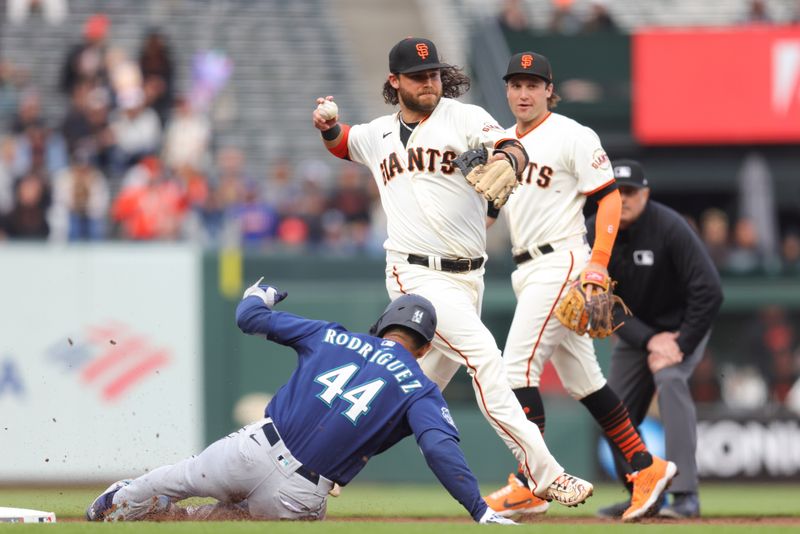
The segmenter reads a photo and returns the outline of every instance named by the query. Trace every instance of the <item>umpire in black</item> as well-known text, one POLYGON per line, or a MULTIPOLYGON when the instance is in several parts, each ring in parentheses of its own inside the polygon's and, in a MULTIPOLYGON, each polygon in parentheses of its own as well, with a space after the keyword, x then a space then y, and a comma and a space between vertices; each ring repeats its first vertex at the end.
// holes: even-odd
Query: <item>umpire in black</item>
MULTIPOLYGON (((618 341, 613 350, 608 382, 627 405, 633 422, 638 426, 644 418, 653 397, 656 393, 666 439, 666 458, 676 463, 679 471, 669 490, 674 500, 661 508, 658 515, 679 518, 699 516, 698 477, 695 456, 697 442, 695 406, 688 386, 688 380, 703 356, 710 334, 711 324, 721 305, 723 298, 719 276, 703 244, 681 215, 664 205, 649 199, 650 190, 642 166, 634 160, 618 160, 612 165, 622 200, 620 228, 608 268, 610 276, 618 282, 616 292, 632 310, 633 316, 624 317, 617 306, 615 323, 625 322, 617 331, 618 341)), ((620 503, 600 510, 598 515, 609 516, 621 515, 628 503, 620 503)), ((628 464, 615 457, 617 471, 623 480, 628 464)), ((590 242, 594 242, 594 217, 586 223, 590 242)))

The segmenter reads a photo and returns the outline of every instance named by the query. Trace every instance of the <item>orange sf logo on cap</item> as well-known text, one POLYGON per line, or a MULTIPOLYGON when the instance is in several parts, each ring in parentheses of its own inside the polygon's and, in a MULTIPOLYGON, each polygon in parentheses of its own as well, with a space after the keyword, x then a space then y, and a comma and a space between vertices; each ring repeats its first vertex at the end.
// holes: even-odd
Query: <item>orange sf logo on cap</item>
POLYGON ((419 57, 423 60, 425 60, 429 55, 429 50, 427 44, 423 43, 418 43, 416 46, 416 50, 419 57))
POLYGON ((524 54, 521 58, 521 66, 526 69, 530 68, 533 64, 534 60, 533 56, 530 54, 524 54))

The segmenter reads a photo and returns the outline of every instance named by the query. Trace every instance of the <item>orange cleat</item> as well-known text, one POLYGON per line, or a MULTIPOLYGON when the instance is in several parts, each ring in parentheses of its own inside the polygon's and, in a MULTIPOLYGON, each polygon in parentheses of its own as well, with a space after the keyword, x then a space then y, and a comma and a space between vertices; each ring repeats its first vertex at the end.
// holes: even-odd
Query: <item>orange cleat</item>
POLYGON ((508 484, 502 488, 490 494, 484 498, 489 507, 499 515, 509 518, 527 515, 537 515, 544 514, 550 505, 547 501, 536 496, 513 473, 508 476, 508 484))
POLYGON ((626 476, 629 482, 633 483, 633 491, 630 507, 623 513, 622 520, 626 522, 636 521, 642 518, 652 515, 657 512, 661 497, 677 473, 677 465, 652 455, 652 464, 646 468, 640 470, 626 476))

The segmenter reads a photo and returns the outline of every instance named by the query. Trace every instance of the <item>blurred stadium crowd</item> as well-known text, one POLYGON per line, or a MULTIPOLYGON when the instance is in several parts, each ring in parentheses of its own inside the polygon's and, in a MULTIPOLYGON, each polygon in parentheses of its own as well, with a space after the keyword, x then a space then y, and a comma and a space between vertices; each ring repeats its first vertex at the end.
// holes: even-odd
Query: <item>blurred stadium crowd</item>
POLYGON ((222 55, 211 53, 196 57, 192 87, 184 94, 176 93, 175 68, 168 35, 151 28, 142 39, 138 57, 131 58, 114 45, 112 23, 106 15, 96 14, 86 19, 80 40, 65 53, 58 86, 70 102, 59 121, 47 121, 42 115, 41 89, 29 82, 29 73, 4 60, 0 72, 0 237, 11 240, 87 241, 106 240, 190 240, 209 246, 241 244, 246 247, 306 247, 344 254, 381 250, 382 237, 375 234, 374 211, 380 210, 372 180, 356 165, 330 167, 327 162, 279 160, 261 176, 247 175, 245 151, 233 146, 216 146, 209 106, 227 79, 231 67, 222 55))
MULTIPOLYGON (((30 72, 5 59, 0 64, 0 239, 68 241, 124 240, 187 240, 211 247, 240 244, 248 248, 312 249, 336 254, 367 253, 380 255, 385 227, 374 184, 362 167, 330 161, 277 159, 260 175, 248 172, 247 153, 242 148, 217 144, 211 105, 228 80, 232 66, 224 54, 209 52, 193 57, 191 86, 177 91, 175 55, 167 33, 151 27, 142 38, 137 57, 131 57, 115 44, 111 18, 99 13, 87 18, 73 46, 64 52, 59 80, 54 80, 67 103, 57 119, 42 116, 42 89, 31 82, 30 72)), ((749 219, 730 220, 725 212, 712 206, 694 223, 723 274, 800 273, 800 229, 783 228, 779 257, 766 255, 749 219)), ((608 8, 609 1, 584 2, 580 14, 573 9, 573 0, 552 0, 549 22, 536 30, 564 34, 620 30, 608 8)), ((50 24, 59 24, 68 10, 67 0, 8 0, 5 8, 8 22, 23 25, 28 17, 44 17, 50 24)), ((499 4, 498 22, 509 31, 534 30, 519 0, 507 0, 499 4)), ((745 23, 793 22, 772 20, 762 0, 751 0, 745 23)), ((504 236, 490 241, 490 252, 506 252, 509 244, 504 236)))
MULTIPOLYGON (((152 27, 142 38, 137 57, 129 57, 114 42, 111 18, 99 13, 87 18, 73 46, 65 52, 57 85, 69 103, 58 120, 46 120, 42 113, 42 89, 31 83, 29 73, 5 59, 0 66, 0 239, 18 240, 87 241, 104 240, 188 240, 212 247, 237 243, 249 248, 302 248, 342 254, 357 252, 380 254, 384 224, 373 181, 361 167, 324 160, 277 160, 259 176, 247 173, 247 153, 236 146, 218 146, 210 106, 230 75, 231 64, 222 54, 208 53, 194 57, 192 84, 181 93, 176 88, 174 56, 168 34, 152 27)), ((724 211, 711 207, 695 224, 722 272, 737 274, 800 272, 800 230, 788 227, 782 236, 781 258, 766 257, 749 220, 730 220, 724 211)), ((544 31, 563 33, 621 31, 608 10, 608 1, 591 1, 581 17, 574 12, 572 0, 552 0, 551 19, 544 31)), ((69 9, 65 0, 8 0, 6 12, 9 22, 23 24, 28 17, 40 16, 57 25, 69 9)), ((499 6, 498 21, 509 30, 522 31, 532 28, 519 0, 507 0, 499 6)), ((771 23, 763 1, 753 0, 746 21, 771 23)), ((492 241, 490 251, 507 251, 507 239, 492 241)))

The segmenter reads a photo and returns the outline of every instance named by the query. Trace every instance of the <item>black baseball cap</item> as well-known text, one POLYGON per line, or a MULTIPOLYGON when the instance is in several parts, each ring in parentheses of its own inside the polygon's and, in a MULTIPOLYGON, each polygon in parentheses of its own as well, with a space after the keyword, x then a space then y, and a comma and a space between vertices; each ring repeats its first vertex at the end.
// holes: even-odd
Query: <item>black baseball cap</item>
POLYGON ((506 74, 502 79, 507 82, 510 77, 519 74, 525 74, 535 76, 543 79, 548 83, 553 83, 552 69, 548 59, 543 55, 528 51, 514 54, 510 59, 506 74))
POLYGON ((612 163, 614 176, 618 186, 627 186, 639 188, 643 188, 649 186, 642 167, 640 163, 634 160, 625 159, 621 160, 617 160, 612 163))
POLYGON ((413 294, 406 294, 396 299, 388 305, 381 316, 369 330, 369 334, 378 337, 382 336, 384 332, 392 326, 401 326, 412 330, 424 338, 426 342, 432 342, 437 324, 437 317, 435 309, 429 300, 419 295, 413 294))
POLYGON ((432 69, 447 68, 451 66, 440 62, 435 44, 431 41, 425 38, 407 37, 396 44, 391 50, 389 54, 389 69, 391 73, 398 74, 407 74, 432 69))

